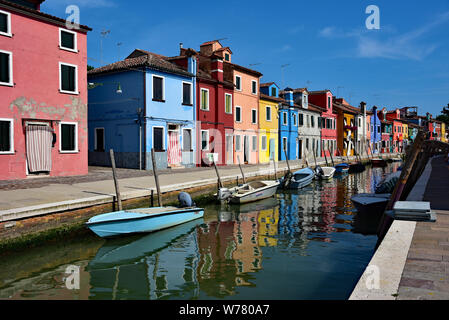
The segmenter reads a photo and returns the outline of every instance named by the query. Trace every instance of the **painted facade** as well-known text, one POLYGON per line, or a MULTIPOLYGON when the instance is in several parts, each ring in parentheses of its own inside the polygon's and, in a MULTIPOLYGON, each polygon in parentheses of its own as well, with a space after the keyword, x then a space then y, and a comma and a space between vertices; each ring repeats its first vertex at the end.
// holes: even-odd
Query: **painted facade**
POLYGON ((313 91, 309 92, 309 102, 319 107, 323 110, 321 114, 321 135, 322 157, 324 157, 324 151, 329 158, 331 153, 336 156, 337 152, 337 114, 333 110, 333 96, 331 90, 325 90, 323 91, 313 91))
POLYGON ((370 118, 370 132, 371 138, 370 136, 371 147, 370 145, 371 150, 370 152, 374 154, 379 153, 382 147, 382 140, 381 123, 377 110, 378 110, 377 106, 373 106, 372 110, 372 114, 370 118))
POLYGON ((309 103, 308 98, 309 94, 308 90, 304 88, 299 89, 293 89, 293 95, 295 104, 298 108, 298 157, 301 159, 307 159, 311 164, 314 159, 314 153, 316 158, 321 156, 321 110, 319 107, 309 103))
POLYGON ((239 158, 241 163, 253 164, 257 164, 259 160, 258 132, 259 130, 258 116, 259 102, 259 81, 262 74, 258 72, 224 60, 224 80, 234 83, 234 92, 233 92, 234 106, 234 163, 238 163, 239 158))
POLYGON ((355 156, 357 133, 357 126, 356 122, 359 111, 355 107, 350 106, 348 102, 341 98, 339 99, 334 99, 333 107, 337 114, 337 138, 338 136, 337 145, 338 149, 342 155, 347 156, 355 156))
POLYGON ((144 50, 136 50, 124 60, 89 71, 89 83, 95 88, 89 89, 89 163, 95 165, 110 165, 108 149, 114 149, 116 163, 118 167, 152 169, 151 151, 154 147, 158 169, 170 167, 195 167, 196 133, 196 113, 195 109, 196 101, 196 59, 192 56, 185 56, 186 68, 181 67, 167 58, 144 50), (115 89, 119 83, 122 93, 118 93, 115 89))
POLYGON ((279 87, 274 83, 268 83, 260 85, 259 116, 259 163, 267 163, 273 159, 278 162, 279 156, 279 104, 283 102, 279 97, 279 87))
POLYGON ((288 87, 279 94, 286 100, 280 105, 279 110, 279 160, 284 161, 288 158, 290 160, 294 160, 299 158, 298 124, 298 108, 294 106, 293 89, 289 88, 288 87))
POLYGON ((0 1, 0 14, 5 23, 0 34, 0 119, 0 180, 22 179, 36 175, 61 176, 84 175, 88 172, 87 156, 88 152, 87 129, 87 33, 92 29, 81 25, 78 30, 66 30, 65 20, 45 14, 40 11, 40 4, 44 1, 23 1, 24 7, 8 1, 0 1))
MULTIPOLYGON (((225 54, 230 58, 231 54, 230 50, 220 50, 223 48, 219 42, 215 41, 206 43, 200 46, 200 52, 195 56, 198 61, 196 95, 198 97, 196 106, 198 123, 197 127, 197 159, 202 159, 196 163, 198 166, 211 165, 211 161, 214 159, 217 165, 234 164, 234 99, 233 95, 234 91, 234 86, 232 82, 224 80, 223 71, 223 63, 225 54)), ((185 55, 186 50, 181 48, 181 56, 185 55)))

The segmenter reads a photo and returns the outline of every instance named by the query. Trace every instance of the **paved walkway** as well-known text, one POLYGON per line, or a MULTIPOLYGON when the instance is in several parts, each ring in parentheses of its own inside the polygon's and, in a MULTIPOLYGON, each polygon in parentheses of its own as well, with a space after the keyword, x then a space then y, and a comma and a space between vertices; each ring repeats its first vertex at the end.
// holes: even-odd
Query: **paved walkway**
POLYGON ((406 261, 399 286, 398 296, 397 300, 445 299, 449 299, 449 166, 442 157, 432 159, 432 172, 424 194, 423 201, 429 201, 433 210, 437 213, 437 221, 433 223, 417 222, 415 230, 406 261))

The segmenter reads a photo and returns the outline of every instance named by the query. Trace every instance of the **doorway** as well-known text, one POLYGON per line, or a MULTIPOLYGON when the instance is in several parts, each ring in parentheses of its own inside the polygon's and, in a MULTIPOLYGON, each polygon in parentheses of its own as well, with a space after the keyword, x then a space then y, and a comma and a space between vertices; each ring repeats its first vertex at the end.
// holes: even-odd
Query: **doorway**
POLYGON ((52 167, 52 158, 53 136, 53 130, 48 123, 42 122, 27 122, 25 125, 26 154, 27 168, 27 174, 50 174, 52 167))

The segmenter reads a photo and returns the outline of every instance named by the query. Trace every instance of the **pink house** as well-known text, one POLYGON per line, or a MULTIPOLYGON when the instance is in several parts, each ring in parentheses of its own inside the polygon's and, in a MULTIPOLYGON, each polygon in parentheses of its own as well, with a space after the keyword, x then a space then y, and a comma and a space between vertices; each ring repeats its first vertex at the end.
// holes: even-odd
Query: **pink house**
POLYGON ((88 173, 87 86, 87 32, 92 29, 81 25, 76 29, 68 29, 65 20, 40 12, 40 5, 44 0, 0 1, 0 180, 21 179, 36 175, 60 176, 83 175, 88 173))

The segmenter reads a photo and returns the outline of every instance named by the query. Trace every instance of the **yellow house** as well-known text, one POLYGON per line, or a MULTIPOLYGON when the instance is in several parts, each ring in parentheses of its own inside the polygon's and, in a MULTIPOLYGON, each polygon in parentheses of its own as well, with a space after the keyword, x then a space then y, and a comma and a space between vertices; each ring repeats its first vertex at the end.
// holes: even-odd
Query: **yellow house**
POLYGON ((448 141, 447 137, 446 136, 446 125, 443 121, 441 124, 441 141, 447 143, 448 141))
POLYGON ((408 141, 409 137, 408 132, 408 124, 404 122, 402 122, 402 129, 403 141, 408 141))
POLYGON ((278 112, 279 108, 278 105, 283 101, 278 97, 279 91, 279 87, 274 83, 266 83, 260 85, 259 109, 258 113, 259 123, 259 163, 269 163, 273 158, 273 153, 276 163, 278 160, 278 156, 279 134, 278 127, 279 129, 278 112))
POLYGON ((258 245, 261 247, 270 247, 277 246, 278 225, 279 221, 279 207, 276 207, 272 209, 260 210, 258 217, 258 224, 259 228, 258 233, 258 245))
POLYGON ((355 121, 356 117, 360 112, 357 108, 350 106, 343 98, 334 99, 333 108, 338 113, 337 120, 337 146, 339 150, 343 156, 353 156, 355 155, 357 132, 357 127, 355 121))

